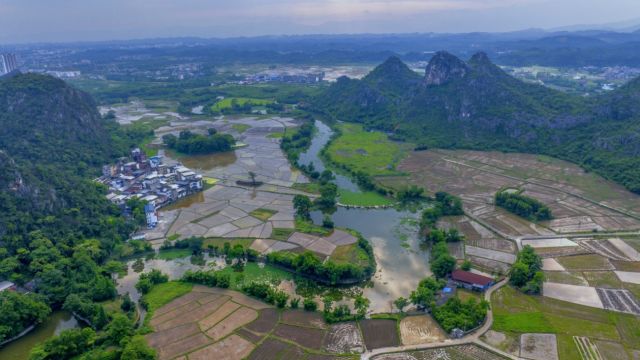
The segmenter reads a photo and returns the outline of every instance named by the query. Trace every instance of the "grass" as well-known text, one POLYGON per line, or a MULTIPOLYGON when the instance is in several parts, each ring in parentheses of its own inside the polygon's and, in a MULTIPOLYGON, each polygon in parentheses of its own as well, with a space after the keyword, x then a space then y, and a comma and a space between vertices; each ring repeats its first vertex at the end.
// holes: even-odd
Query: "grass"
POLYGON ((401 145, 388 139, 386 134, 379 132, 371 132, 365 131, 361 125, 355 124, 341 124, 337 126, 341 132, 340 136, 329 144, 328 153, 332 160, 340 164, 345 165, 352 170, 357 171, 362 171, 372 176, 381 175, 399 175, 395 170, 396 164, 406 155, 407 149, 405 144, 401 145))
POLYGON ((275 133, 271 133, 267 135, 267 138, 278 139, 283 138, 284 134, 283 132, 277 132, 275 133))
POLYGON ((230 98, 226 98, 217 102, 210 107, 214 111, 221 111, 227 109, 232 108, 234 101, 240 106, 247 104, 258 106, 270 104, 274 101, 269 100, 252 98, 240 97, 232 97, 230 98))
POLYGON ((331 234, 332 230, 324 228, 320 226, 314 224, 310 221, 304 220, 297 217, 295 220, 295 231, 303 233, 315 235, 320 236, 327 236, 331 234))
POLYGON ((583 272, 585 278, 588 282, 590 286, 596 287, 611 288, 622 288, 622 282, 618 278, 613 271, 600 271, 596 272, 583 272))
POLYGON ((232 127, 232 129, 241 134, 243 133, 250 128, 251 128, 251 126, 246 124, 233 124, 232 127))
POLYGON ((493 329, 502 332, 525 333, 531 332, 544 333, 551 333, 559 335, 559 353, 567 353, 576 349, 565 340, 573 336, 581 336, 623 343, 626 347, 637 348, 640 344, 640 320, 634 316, 570 303, 540 296, 527 296, 510 287, 504 287, 493 295, 491 304, 494 312, 494 320, 493 329))
POLYGON ((227 267, 220 272, 223 273, 227 273, 231 275, 231 281, 230 288, 236 290, 241 290, 242 285, 253 282, 268 282, 277 285, 283 280, 289 280, 293 279, 293 275, 287 271, 276 268, 267 264, 262 267, 255 263, 249 261, 242 272, 235 272, 232 267, 227 267))
POLYGON ((224 244, 228 242, 230 245, 232 247, 238 244, 242 245, 245 249, 250 247, 254 240, 256 239, 252 238, 221 238, 216 237, 212 238, 208 238, 204 240, 203 245, 205 249, 210 245, 217 246, 221 249, 223 248, 224 244))
POLYGON ((552 271, 545 271, 544 273, 546 281, 556 283, 574 285, 580 285, 584 286, 585 284, 583 276, 580 272, 574 272, 552 271))
POLYGON ((295 229, 283 228, 273 228, 272 232, 271 239, 282 241, 286 241, 295 231, 295 229))
POLYGON ((181 249, 171 248, 173 249, 160 250, 157 256, 158 259, 167 260, 172 260, 180 258, 188 257, 192 253, 190 249, 181 249))
POLYGON ((480 293, 472 291, 467 290, 462 288, 458 288, 456 291, 456 296, 462 300, 463 301, 467 301, 467 300, 472 298, 478 301, 480 301, 482 298, 480 294, 480 293))
POLYGON ((557 335, 557 339, 558 353, 559 359, 566 360, 582 360, 581 355, 580 355, 573 339, 573 336, 569 335, 557 335))
POLYGON ((368 264, 369 258, 367 254, 356 244, 350 244, 348 245, 338 246, 331 255, 330 258, 332 261, 338 264, 348 264, 346 263, 356 264, 361 266, 365 266, 368 264))
POLYGON ((313 194, 320 194, 320 184, 318 183, 294 183, 292 187, 294 189, 305 192, 313 194))
POLYGON ((361 206, 386 206, 394 204, 392 200, 379 194, 375 192, 367 191, 369 192, 359 192, 357 193, 342 189, 339 189, 338 196, 339 194, 339 202, 344 205, 361 206))
POLYGON ((155 285, 150 292, 143 296, 148 304, 148 313, 147 317, 149 320, 152 316, 153 311, 172 301, 172 300, 190 292, 193 286, 192 284, 174 281, 155 285))
POLYGON ((614 265, 615 269, 619 271, 623 271, 640 272, 640 262, 634 261, 636 262, 620 261, 614 260, 610 260, 613 265, 614 265))
POLYGON ((277 213, 278 212, 270 209, 260 208, 250 212, 249 215, 250 215, 260 220, 265 221, 266 221, 271 217, 277 213))
POLYGON ((610 264, 606 258, 602 256, 594 254, 586 255, 567 256, 558 258, 557 261, 566 269, 570 271, 573 270, 592 270, 601 269, 605 270, 610 269, 610 264))

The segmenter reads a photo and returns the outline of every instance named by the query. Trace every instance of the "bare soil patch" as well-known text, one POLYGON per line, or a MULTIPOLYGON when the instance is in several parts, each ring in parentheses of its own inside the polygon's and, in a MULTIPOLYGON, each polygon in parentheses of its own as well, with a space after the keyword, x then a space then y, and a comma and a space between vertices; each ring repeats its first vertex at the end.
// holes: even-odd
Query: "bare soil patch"
POLYGON ((211 339, 201 333, 199 333, 194 335, 166 345, 159 348, 158 351, 158 356, 159 360, 171 359, 179 355, 185 354, 191 352, 208 344, 211 343, 211 339))
POLYGON ((558 360, 557 343, 555 334, 521 334, 520 355, 521 357, 534 360, 558 360))
POLYGON ((248 356, 254 348, 254 345, 250 342, 236 335, 232 335, 227 338, 218 342, 196 351, 188 355, 189 360, 207 360, 211 359, 222 360, 235 360, 242 359, 248 356))
POLYGON ((284 352, 289 348, 294 346, 280 340, 270 337, 269 337, 257 347, 253 351, 248 358, 250 360, 276 360, 281 359, 280 354, 284 352))
POLYGON ((194 323, 189 323, 170 329, 162 331, 149 334, 145 336, 148 344, 153 347, 158 347, 163 346, 190 336, 200 332, 198 325, 194 323))
POLYGON ((199 325, 202 330, 205 331, 212 327, 240 307, 240 305, 231 301, 227 301, 215 311, 198 322, 199 325))
POLYGON ((438 342, 446 339, 446 334, 430 316, 426 315, 420 315, 418 316, 410 316, 401 320, 400 325, 400 333, 403 345, 413 345, 417 344, 438 342))
POLYGON ((259 343, 263 338, 265 336, 259 335, 245 328, 240 329, 235 332, 242 337, 246 339, 255 344, 259 343))
POLYGON ((287 324, 307 327, 311 327, 323 329, 328 328, 321 314, 320 313, 300 310, 290 310, 282 313, 282 317, 281 322, 287 324))
POLYGON ((318 350, 321 349, 323 341, 326 331, 320 329, 308 328, 284 324, 280 324, 276 326, 273 334, 277 336, 297 343, 304 347, 318 350))
POLYGON ((205 332, 209 337, 215 340, 221 339, 230 334, 238 328, 254 320, 258 315, 256 311, 249 308, 244 307, 240 308, 205 332))
POLYGON ((606 289, 598 288, 597 292, 605 309, 638 315, 640 315, 640 304, 629 290, 615 289, 606 289))
POLYGON ((400 345, 400 343, 395 320, 379 319, 365 319, 359 323, 367 349, 372 349, 396 346, 400 345))
POLYGON ((364 350, 364 343, 356 322, 348 322, 332 325, 330 328, 324 340, 323 350, 333 353, 362 353, 364 350))
POLYGON ((279 319, 279 311, 275 309, 263 309, 260 313, 257 319, 251 323, 246 326, 246 328, 257 333, 264 334, 270 332, 274 328, 277 323, 279 319))

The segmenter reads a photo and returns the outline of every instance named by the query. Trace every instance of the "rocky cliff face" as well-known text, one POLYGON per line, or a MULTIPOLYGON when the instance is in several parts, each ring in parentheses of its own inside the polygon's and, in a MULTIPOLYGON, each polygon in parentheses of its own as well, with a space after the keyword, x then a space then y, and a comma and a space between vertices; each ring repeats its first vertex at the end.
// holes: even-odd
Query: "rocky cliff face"
POLYGON ((464 78, 467 74, 469 70, 465 62, 446 52, 442 51, 435 54, 426 68, 423 83, 425 86, 434 85, 441 85, 455 80, 464 78))

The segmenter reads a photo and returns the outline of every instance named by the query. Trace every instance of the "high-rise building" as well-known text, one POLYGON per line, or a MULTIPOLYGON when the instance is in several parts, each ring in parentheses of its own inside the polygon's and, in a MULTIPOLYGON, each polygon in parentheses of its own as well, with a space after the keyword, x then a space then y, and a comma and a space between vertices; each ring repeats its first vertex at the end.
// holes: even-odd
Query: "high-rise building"
POLYGON ((3 75, 11 72, 17 69, 18 67, 15 54, 8 53, 6 54, 0 54, 0 75, 3 75))

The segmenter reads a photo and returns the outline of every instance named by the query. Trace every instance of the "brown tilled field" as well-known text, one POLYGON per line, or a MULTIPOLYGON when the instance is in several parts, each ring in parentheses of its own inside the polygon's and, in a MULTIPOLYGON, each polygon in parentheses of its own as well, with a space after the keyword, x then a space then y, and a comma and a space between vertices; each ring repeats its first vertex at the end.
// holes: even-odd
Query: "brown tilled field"
MULTIPOLYGON (((423 187, 430 192, 445 191, 461 196, 466 210, 505 234, 513 236, 579 231, 636 229, 640 228, 640 197, 627 191, 620 186, 605 180, 593 174, 585 172, 576 165, 550 158, 524 154, 509 154, 494 152, 432 150, 411 153, 398 166, 398 170, 410 174, 406 177, 382 178, 378 180, 390 186, 402 186, 408 182, 423 187), (540 200, 552 209, 554 220, 534 226, 530 222, 493 207, 493 197, 498 190, 506 187, 526 190, 525 194, 540 200), (634 214, 635 218, 602 206, 598 202, 634 214)), ((470 240, 476 240, 477 234, 467 229, 470 240)))
POLYGON ((400 345, 399 336, 397 329, 397 324, 396 320, 378 319, 368 319, 360 321, 360 327, 363 334, 364 342, 368 350, 380 348, 396 346, 400 345))
MULTIPOLYGON (((333 359, 363 352, 365 347, 359 324, 352 322, 329 325, 325 323, 321 314, 299 310, 280 310, 235 291, 204 287, 196 285, 191 292, 158 309, 149 322, 154 331, 145 336, 149 345, 156 349, 160 360, 177 359, 221 359, 225 360, 256 359, 333 359)), ((375 347, 395 345, 399 344, 395 320, 364 320, 361 326, 369 331, 368 344, 375 347)))
POLYGON ((436 342, 442 341, 447 337, 443 330, 439 326, 429 315, 420 315, 418 316, 409 316, 401 320, 399 328, 402 342, 403 345, 411 345, 436 342))
POLYGON ((504 360, 505 358, 476 345, 470 344, 464 345, 446 347, 426 350, 400 353, 384 354, 373 357, 374 360, 431 360, 435 359, 476 360, 504 360))

